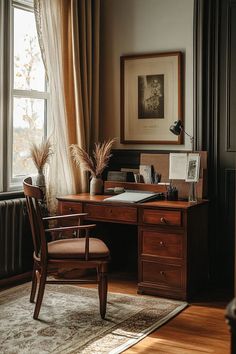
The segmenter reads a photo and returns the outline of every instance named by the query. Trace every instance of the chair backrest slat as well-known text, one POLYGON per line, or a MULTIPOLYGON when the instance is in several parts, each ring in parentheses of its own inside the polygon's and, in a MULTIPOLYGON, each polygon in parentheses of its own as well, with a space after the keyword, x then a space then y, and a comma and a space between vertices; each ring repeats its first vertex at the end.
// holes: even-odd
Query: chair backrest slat
POLYGON ((36 257, 43 259, 47 259, 47 246, 46 239, 42 217, 42 214, 40 208, 40 201, 42 201, 44 197, 43 191, 38 187, 32 185, 32 180, 29 176, 29 178, 25 179, 23 183, 24 193, 26 198, 27 206, 33 241, 34 249, 36 257))

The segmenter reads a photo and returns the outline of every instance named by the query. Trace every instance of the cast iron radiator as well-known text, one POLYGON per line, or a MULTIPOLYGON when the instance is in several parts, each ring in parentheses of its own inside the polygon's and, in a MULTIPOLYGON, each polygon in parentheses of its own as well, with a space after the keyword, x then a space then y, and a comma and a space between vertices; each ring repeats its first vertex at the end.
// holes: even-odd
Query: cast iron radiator
POLYGON ((23 273, 32 269, 32 241, 26 207, 26 202, 24 198, 17 199, 7 200, 0 201, 0 279, 23 273))

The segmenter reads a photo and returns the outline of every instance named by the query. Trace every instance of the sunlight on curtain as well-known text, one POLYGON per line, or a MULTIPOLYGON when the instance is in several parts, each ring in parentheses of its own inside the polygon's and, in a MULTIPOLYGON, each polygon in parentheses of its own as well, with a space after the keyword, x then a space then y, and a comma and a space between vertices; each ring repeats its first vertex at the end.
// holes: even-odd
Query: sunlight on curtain
POLYGON ((35 7, 39 38, 49 79, 52 98, 51 104, 53 123, 52 131, 55 136, 56 152, 52 173, 50 177, 55 187, 58 183, 57 194, 61 194, 86 191, 88 187, 87 175, 78 168, 70 164, 68 154, 69 145, 76 144, 89 152, 94 142, 98 140, 99 92, 99 62, 100 0, 53 0, 47 1, 35 0, 35 7))
POLYGON ((64 89, 63 76, 62 45, 61 30, 62 26, 60 8, 58 5, 59 1, 55 0, 47 1, 35 0, 35 11, 37 27, 39 35, 41 50, 43 49, 43 56, 46 66, 49 83, 50 98, 49 117, 49 130, 48 134, 51 138, 53 146, 54 154, 51 160, 50 164, 48 180, 48 191, 52 201, 58 195, 70 194, 75 192, 75 185, 69 149, 68 131, 65 106, 64 89))

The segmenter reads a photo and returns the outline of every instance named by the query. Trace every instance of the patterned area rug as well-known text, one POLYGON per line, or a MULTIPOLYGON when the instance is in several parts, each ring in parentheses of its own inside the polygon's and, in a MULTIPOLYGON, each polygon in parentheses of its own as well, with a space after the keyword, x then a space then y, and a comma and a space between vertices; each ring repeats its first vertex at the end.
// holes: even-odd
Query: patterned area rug
POLYGON ((140 340, 174 316, 186 307, 187 303, 148 296, 134 296, 110 293, 108 295, 107 313, 105 321, 100 318, 97 291, 93 289, 86 289, 68 285, 47 285, 38 321, 32 318, 34 304, 29 303, 30 284, 28 283, 0 293, 0 354, 46 354, 50 353, 59 354, 101 354, 110 353, 115 354, 120 353, 140 340))

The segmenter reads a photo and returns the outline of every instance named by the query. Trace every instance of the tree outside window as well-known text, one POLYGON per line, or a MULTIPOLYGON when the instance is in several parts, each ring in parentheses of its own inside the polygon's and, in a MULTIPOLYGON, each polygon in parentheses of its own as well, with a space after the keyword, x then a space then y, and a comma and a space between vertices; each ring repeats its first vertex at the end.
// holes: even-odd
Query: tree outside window
POLYGON ((40 143, 46 133, 46 119, 48 94, 46 88, 45 71, 41 56, 37 35, 34 13, 25 9, 13 7, 13 22, 14 26, 13 41, 13 56, 12 60, 13 66, 12 103, 12 136, 11 159, 10 163, 11 167, 11 182, 16 183, 21 180, 23 176, 33 174, 36 172, 35 168, 29 156, 29 150, 31 142, 40 143))

